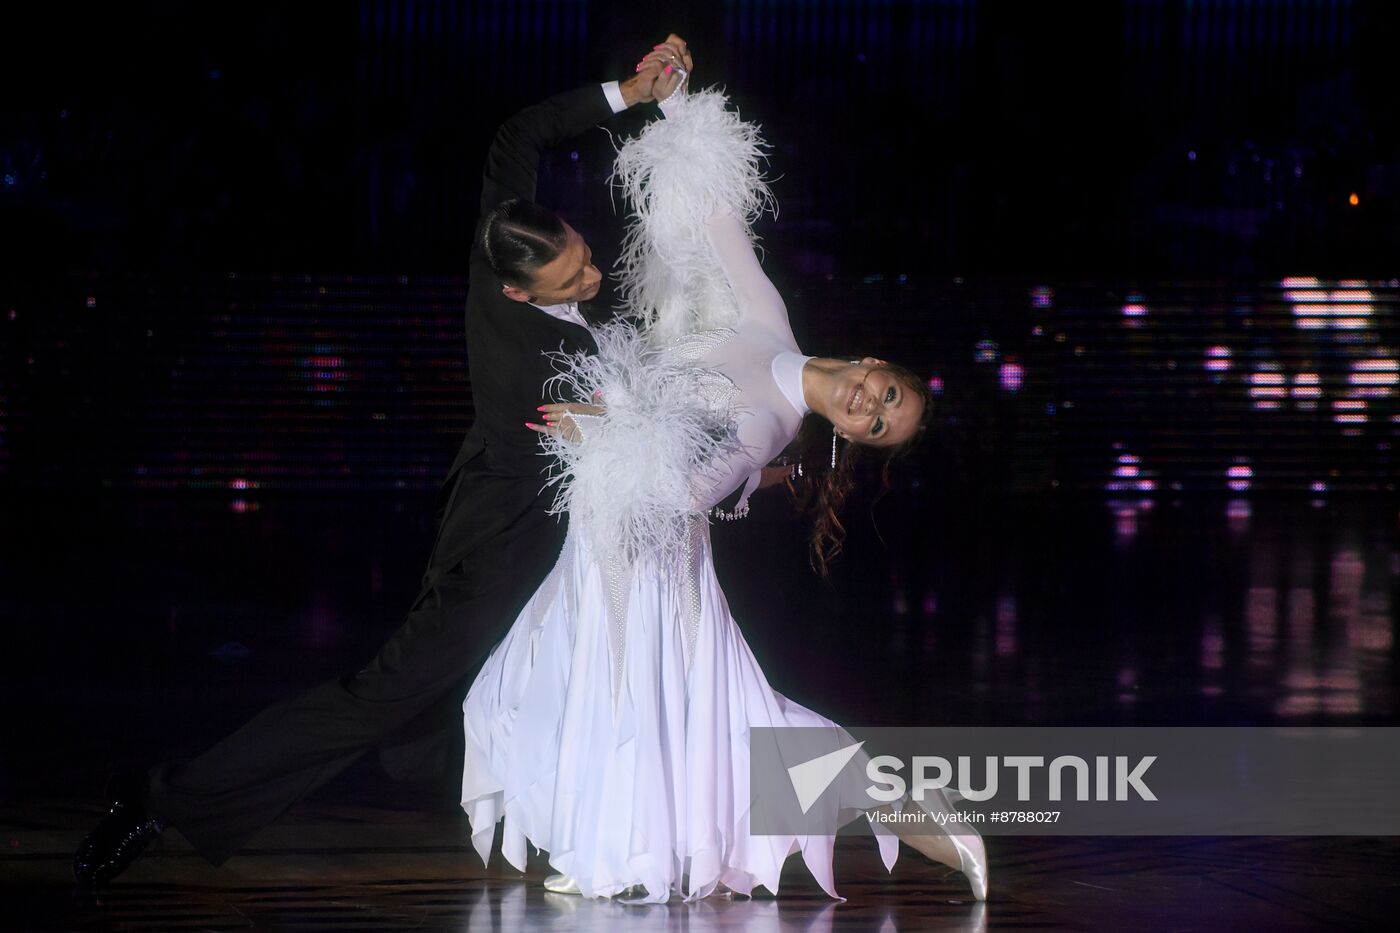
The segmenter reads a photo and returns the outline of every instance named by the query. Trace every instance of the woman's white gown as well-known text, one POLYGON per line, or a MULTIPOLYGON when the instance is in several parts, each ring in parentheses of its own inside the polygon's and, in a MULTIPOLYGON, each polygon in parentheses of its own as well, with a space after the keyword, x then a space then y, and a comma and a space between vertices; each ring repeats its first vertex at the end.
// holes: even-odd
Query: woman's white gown
MULTIPOLYGON (((783 862, 798 850, 815 879, 834 898, 833 836, 763 836, 749 834, 749 730, 754 727, 833 727, 835 723, 773 691, 730 613, 714 570, 704 511, 741 486, 752 492, 760 470, 790 442, 806 409, 801 392, 802 364, 780 296, 764 275, 741 223, 726 212, 711 217, 706 232, 741 312, 731 336, 708 344, 700 364, 732 382, 740 451, 730 453, 707 477, 682 557, 664 561, 643 554, 625 575, 617 574, 573 522, 556 566, 484 665, 464 703, 466 746, 462 798, 479 855, 488 860, 497 822, 504 819, 502 851, 509 863, 524 870, 528 843, 548 852, 552 868, 575 879, 585 896, 609 896, 643 884, 650 900, 705 897, 723 886, 743 894, 761 885, 776 894, 783 862)), ((898 840, 877 824, 875 834, 887 868, 896 858, 898 840)))

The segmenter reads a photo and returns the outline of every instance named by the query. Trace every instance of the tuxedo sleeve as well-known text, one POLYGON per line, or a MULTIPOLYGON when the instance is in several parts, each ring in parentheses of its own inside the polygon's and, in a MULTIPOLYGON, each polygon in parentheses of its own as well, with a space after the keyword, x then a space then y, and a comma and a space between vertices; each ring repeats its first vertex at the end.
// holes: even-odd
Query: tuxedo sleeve
POLYGON ((541 154, 563 141, 580 134, 590 127, 607 119, 615 110, 600 84, 591 84, 549 98, 520 111, 506 121, 497 132, 486 156, 482 189, 481 213, 485 214, 502 201, 515 197, 533 201, 535 197, 538 168, 541 154))

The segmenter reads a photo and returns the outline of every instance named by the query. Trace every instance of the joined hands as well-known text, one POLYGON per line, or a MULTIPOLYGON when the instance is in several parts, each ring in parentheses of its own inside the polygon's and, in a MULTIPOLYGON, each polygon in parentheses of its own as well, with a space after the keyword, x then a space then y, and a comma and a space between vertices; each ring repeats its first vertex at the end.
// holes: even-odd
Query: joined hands
POLYGON ((630 105, 653 101, 662 102, 668 100, 688 79, 693 67, 693 59, 683 38, 673 33, 662 43, 657 45, 637 63, 634 76, 619 84, 624 100, 630 105))

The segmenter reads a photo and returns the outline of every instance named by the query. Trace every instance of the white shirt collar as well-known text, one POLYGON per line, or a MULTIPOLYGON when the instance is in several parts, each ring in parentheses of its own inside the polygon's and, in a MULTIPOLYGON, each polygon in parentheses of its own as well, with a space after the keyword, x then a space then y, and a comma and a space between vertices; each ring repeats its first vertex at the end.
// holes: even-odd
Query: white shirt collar
POLYGON ((577 302, 568 302, 547 306, 543 306, 530 302, 531 305, 557 319, 576 324, 588 330, 589 326, 579 311, 577 302))

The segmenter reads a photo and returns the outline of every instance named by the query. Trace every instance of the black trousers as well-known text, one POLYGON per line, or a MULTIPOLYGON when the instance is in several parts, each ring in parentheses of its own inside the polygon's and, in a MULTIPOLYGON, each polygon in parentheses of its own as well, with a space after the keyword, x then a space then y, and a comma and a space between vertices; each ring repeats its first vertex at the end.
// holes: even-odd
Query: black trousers
MULTIPOLYGON (((146 805, 154 815, 180 832, 199 853, 215 865, 223 864, 258 830, 407 725, 463 695, 473 675, 551 569, 562 547, 566 523, 539 508, 527 512, 507 530, 456 566, 435 569, 431 561, 424 588, 404 621, 365 668, 270 705, 239 729, 190 762, 157 764, 150 769, 146 805)), ((462 729, 459 704, 454 725, 462 729)), ((460 494, 455 484, 450 499, 460 494)))

